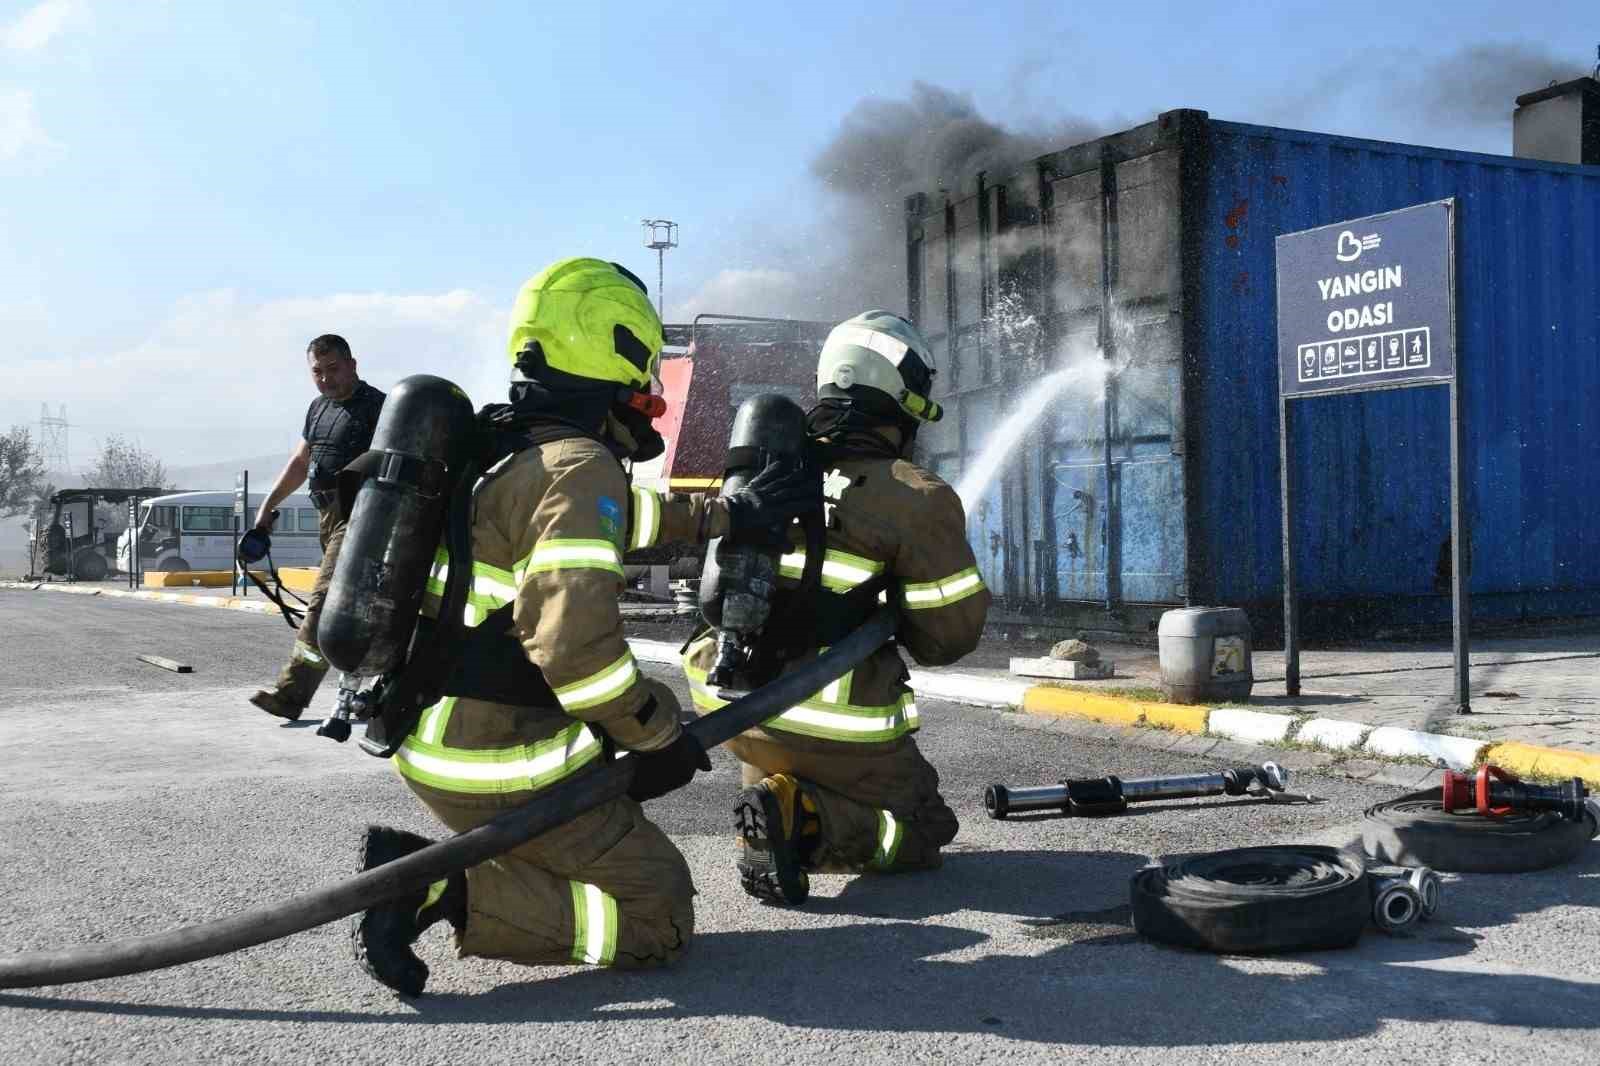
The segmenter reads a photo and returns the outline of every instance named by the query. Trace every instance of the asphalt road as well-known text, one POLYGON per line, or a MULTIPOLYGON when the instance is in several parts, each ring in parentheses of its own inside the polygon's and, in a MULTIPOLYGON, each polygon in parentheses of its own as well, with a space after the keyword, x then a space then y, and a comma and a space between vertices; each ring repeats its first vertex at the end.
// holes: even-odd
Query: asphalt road
MULTIPOLYGON (((1368 934, 1355 949, 1267 959, 1213 956, 1144 943, 1126 925, 1127 876, 1154 857, 1265 842, 1348 842, 1364 807, 1393 793, 1340 778, 1303 776, 1296 783, 1326 799, 1315 807, 1186 800, 1107 820, 986 820, 980 798, 987 782, 1038 783, 1114 770, 1130 776, 1209 769, 1209 763, 1031 718, 924 701, 922 741, 964 826, 941 872, 895 878, 817 877, 804 910, 760 907, 742 895, 732 875, 726 809, 736 764, 719 751, 713 772, 648 808, 689 857, 699 891, 696 942, 676 969, 640 974, 457 960, 443 931, 429 932, 420 949, 434 970, 426 997, 398 1001, 352 962, 344 922, 217 959, 146 975, 0 995, 0 1063, 474 1063, 567 1061, 632 1063, 1053 1062, 1092 1055, 1113 1062, 1238 1061, 1242 1055, 1328 1062, 1593 1062, 1600 1058, 1599 846, 1565 869, 1522 876, 1449 876, 1442 913, 1408 940, 1368 934)), ((374 820, 436 835, 437 828, 386 763, 259 713, 243 697, 274 675, 291 635, 275 618, 177 606, 0 590, 0 870, 0 953, 45 950, 152 933, 232 913, 339 879, 352 871, 361 827, 374 820), (176 675, 134 660, 144 652, 192 663, 195 673, 176 675)))

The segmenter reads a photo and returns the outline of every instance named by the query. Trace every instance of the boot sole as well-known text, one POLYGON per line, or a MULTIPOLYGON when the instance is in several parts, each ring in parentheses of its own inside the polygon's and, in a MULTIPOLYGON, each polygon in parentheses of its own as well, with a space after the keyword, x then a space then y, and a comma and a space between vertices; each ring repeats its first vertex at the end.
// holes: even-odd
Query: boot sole
POLYGON ((777 798, 764 788, 753 787, 741 791, 734 807, 734 828, 746 843, 746 858, 739 863, 741 885, 747 894, 764 901, 794 906, 803 903, 809 896, 809 877, 801 867, 793 843, 782 835, 782 817, 777 798), (778 827, 776 836, 770 832, 771 827, 778 827))

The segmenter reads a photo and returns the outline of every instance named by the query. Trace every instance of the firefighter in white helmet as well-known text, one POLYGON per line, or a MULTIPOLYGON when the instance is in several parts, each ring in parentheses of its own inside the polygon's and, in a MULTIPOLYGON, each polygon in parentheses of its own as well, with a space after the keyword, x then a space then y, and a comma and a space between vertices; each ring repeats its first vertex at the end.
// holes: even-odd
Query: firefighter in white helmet
MULTIPOLYGON (((934 366, 928 343, 907 319, 876 309, 847 320, 832 330, 819 357, 816 406, 808 413, 808 427, 821 471, 828 516, 822 592, 811 609, 773 611, 773 618, 805 618, 813 634, 784 668, 808 661, 856 626, 885 598, 901 610, 895 641, 807 700, 728 744, 744 764, 744 785, 734 809, 742 887, 755 898, 791 904, 803 902, 809 890, 807 871, 828 870, 887 873, 935 867, 958 828, 957 817, 939 794, 937 773, 912 738, 920 723, 900 647, 923 665, 951 664, 976 648, 991 600, 966 537, 964 508, 951 487, 909 459, 918 427, 943 414, 930 395, 934 366)), ((726 701, 705 680, 716 646, 709 634, 692 643, 683 658, 697 713, 713 713, 726 701)), ((780 577, 792 587, 805 565, 804 549, 795 548, 781 559, 780 577)))

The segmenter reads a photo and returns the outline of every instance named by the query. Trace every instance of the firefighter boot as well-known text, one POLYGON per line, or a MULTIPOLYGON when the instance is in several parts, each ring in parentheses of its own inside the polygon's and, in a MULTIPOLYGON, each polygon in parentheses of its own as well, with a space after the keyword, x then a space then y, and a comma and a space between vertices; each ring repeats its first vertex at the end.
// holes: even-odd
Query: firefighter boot
MULTIPOLYGON (((372 977, 403 996, 415 997, 422 993, 429 973, 427 965, 410 949, 425 930, 443 918, 459 933, 464 929, 466 918, 466 875, 458 872, 450 877, 364 911, 353 927, 352 940, 357 959, 372 977)), ((421 850, 433 842, 414 834, 381 826, 369 826, 363 843, 362 868, 363 872, 421 850)))
POLYGON ((259 691, 248 701, 267 713, 292 721, 297 721, 310 702, 328 670, 327 662, 316 649, 297 641, 289 659, 272 688, 259 691))
POLYGON ((802 790, 799 781, 789 774, 775 774, 740 792, 734 806, 735 829, 741 844, 736 862, 744 891, 750 896, 769 902, 796 905, 804 902, 809 892, 809 879, 803 867, 820 840, 820 825, 814 802, 802 790))

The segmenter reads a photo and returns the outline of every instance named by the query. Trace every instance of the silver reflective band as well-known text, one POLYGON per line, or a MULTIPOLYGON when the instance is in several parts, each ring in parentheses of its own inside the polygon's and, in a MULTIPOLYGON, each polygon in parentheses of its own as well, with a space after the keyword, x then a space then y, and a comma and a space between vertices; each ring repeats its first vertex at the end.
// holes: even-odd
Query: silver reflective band
POLYGON ((619 695, 630 687, 639 676, 635 660, 630 651, 615 663, 601 672, 571 685, 555 690, 558 700, 566 712, 580 710, 603 703, 619 695))
POLYGON ((488 761, 467 758, 459 759, 444 757, 421 751, 409 745, 403 746, 397 756, 400 761, 428 774, 471 782, 505 782, 539 778, 561 768, 570 760, 599 745, 599 741, 591 731, 585 728, 575 732, 568 744, 554 747, 531 758, 488 761))
MULTIPOLYGON (((865 583, 883 569, 883 563, 872 563, 872 569, 842 561, 840 557, 845 554, 830 549, 826 552, 821 572, 824 579, 833 581, 848 587, 853 587, 865 583)), ((784 576, 799 577, 803 572, 807 554, 803 551, 780 556, 780 570, 784 576)), ((849 556, 854 559, 859 557, 849 556)))
POLYGON ((634 487, 633 492, 634 509, 633 520, 633 533, 630 548, 639 549, 653 546, 657 537, 660 504, 653 490, 641 487, 634 487))
POLYGON ((887 810, 882 810, 883 828, 881 843, 881 847, 885 856, 889 856, 893 853, 897 835, 897 823, 892 813, 887 810))
POLYGON ((515 587, 482 573, 475 573, 473 580, 473 591, 479 595, 491 599, 497 607, 515 598, 517 591, 515 587))
POLYGON ((585 930, 584 961, 592 965, 610 961, 607 946, 609 926, 606 896, 596 885, 583 884, 586 915, 585 930))
POLYGON ((889 334, 854 325, 843 324, 836 327, 830 334, 827 343, 831 344, 835 342, 867 348, 885 357, 893 366, 898 367, 910 349, 908 345, 889 334))

